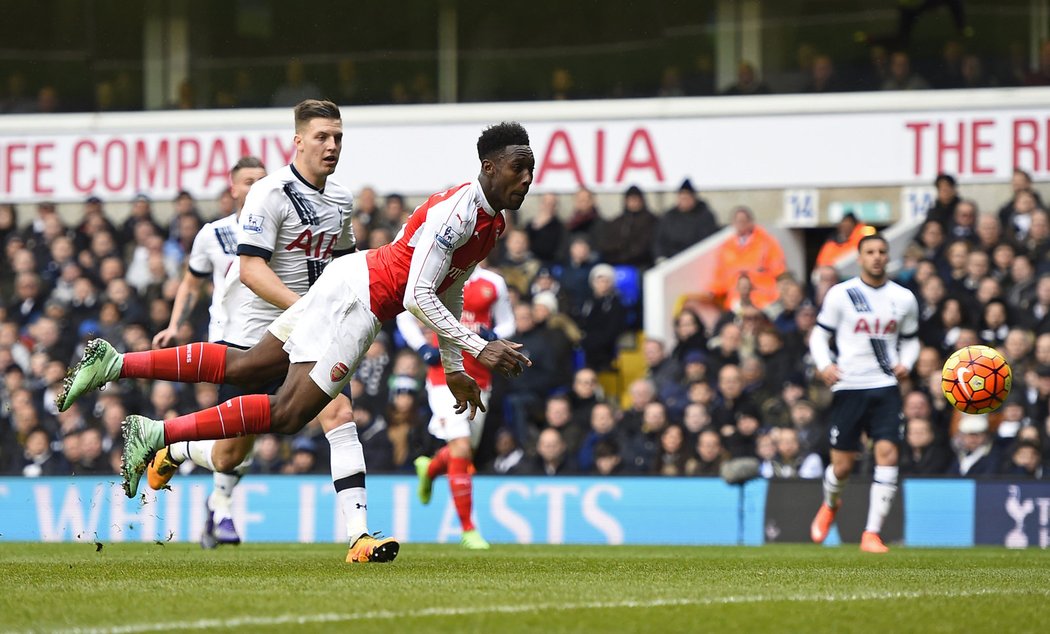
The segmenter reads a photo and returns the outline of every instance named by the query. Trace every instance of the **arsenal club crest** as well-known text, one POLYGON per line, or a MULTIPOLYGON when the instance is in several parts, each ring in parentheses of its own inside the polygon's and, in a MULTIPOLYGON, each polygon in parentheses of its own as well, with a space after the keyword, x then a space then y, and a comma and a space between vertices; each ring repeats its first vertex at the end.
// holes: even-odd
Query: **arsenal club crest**
POLYGON ((338 383, 349 373, 349 369, 346 364, 339 362, 332 366, 330 373, 331 382, 338 383))

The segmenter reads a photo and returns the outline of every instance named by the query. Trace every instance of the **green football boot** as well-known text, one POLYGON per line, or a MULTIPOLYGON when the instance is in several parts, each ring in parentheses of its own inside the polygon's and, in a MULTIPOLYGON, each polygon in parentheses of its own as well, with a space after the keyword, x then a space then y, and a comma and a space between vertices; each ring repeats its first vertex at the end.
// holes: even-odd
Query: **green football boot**
POLYGON ((463 533, 461 537, 461 546, 467 549, 474 550, 486 550, 490 549, 490 544, 482 537, 477 529, 472 529, 463 533))
POLYGON ((427 505, 431 501, 433 481, 428 474, 429 466, 432 460, 430 457, 420 456, 415 459, 414 464, 418 479, 418 496, 422 504, 427 505))
POLYGON ((165 446, 164 437, 164 425, 162 421, 158 421, 137 415, 129 415, 122 424, 122 433, 124 441, 121 470, 125 494, 129 498, 134 498, 137 494, 140 480, 157 451, 165 446))
POLYGON ((88 391, 102 387, 119 378, 123 363, 123 355, 117 352, 109 343, 102 339, 94 339, 86 344, 83 359, 68 371, 56 400, 59 411, 64 412, 81 396, 88 391))

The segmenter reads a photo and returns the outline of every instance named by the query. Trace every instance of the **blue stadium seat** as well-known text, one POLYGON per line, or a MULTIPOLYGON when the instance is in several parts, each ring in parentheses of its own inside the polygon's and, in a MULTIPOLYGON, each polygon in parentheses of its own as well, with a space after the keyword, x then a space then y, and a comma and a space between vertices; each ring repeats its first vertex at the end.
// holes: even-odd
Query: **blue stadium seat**
POLYGON ((639 328, 641 324, 641 314, 640 310, 641 298, 641 275, 636 267, 628 265, 615 265, 614 269, 615 273, 615 284, 621 300, 627 311, 627 324, 629 328, 634 329, 639 328))

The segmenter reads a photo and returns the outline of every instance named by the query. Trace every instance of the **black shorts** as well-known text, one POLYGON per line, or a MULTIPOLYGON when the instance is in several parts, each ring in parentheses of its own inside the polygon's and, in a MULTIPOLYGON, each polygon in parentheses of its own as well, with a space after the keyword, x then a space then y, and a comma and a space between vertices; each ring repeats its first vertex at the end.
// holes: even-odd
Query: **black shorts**
POLYGON ((861 432, 866 432, 872 440, 889 440, 897 444, 903 440, 904 430, 904 420, 900 390, 898 385, 880 388, 849 390, 840 390, 833 393, 833 398, 828 417, 830 444, 831 449, 843 451, 860 451, 861 432))

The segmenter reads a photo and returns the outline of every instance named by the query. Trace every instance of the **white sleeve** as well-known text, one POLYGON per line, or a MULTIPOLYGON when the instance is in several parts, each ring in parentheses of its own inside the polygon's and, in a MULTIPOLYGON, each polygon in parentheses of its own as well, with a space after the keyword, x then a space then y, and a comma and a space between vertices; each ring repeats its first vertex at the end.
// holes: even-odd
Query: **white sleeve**
POLYGON ((240 218, 241 226, 237 251, 237 255, 249 255, 261 257, 268 262, 278 241, 279 232, 284 220, 283 216, 288 206, 280 204, 281 191, 274 189, 264 189, 252 187, 247 194, 240 218))
POLYGON ((809 344, 810 352, 817 370, 821 372, 833 363, 830 344, 831 333, 823 328, 819 324, 813 328, 809 338, 809 344))
POLYGON ((825 295, 824 300, 817 317, 817 326, 822 327, 833 334, 841 321, 841 303, 838 298, 842 290, 837 286, 833 286, 825 295))
MULTIPOLYGON (((461 276, 441 295, 441 301, 451 314, 458 320, 462 314, 463 294, 466 282, 470 275, 471 271, 461 276)), ((462 351, 453 341, 439 335, 439 341, 442 363, 446 373, 451 372, 464 371, 462 351)))
POLYGON ((832 355, 830 347, 830 341, 839 323, 841 313, 837 301, 838 287, 832 287, 825 296, 824 302, 818 315, 816 324, 811 333, 809 340, 809 344, 811 355, 818 370, 822 371, 833 363, 832 355))
POLYGON ((205 277, 211 274, 214 269, 213 264, 208 252, 209 242, 214 239, 214 230, 211 224, 207 222, 197 234, 193 241, 190 253, 187 259, 188 271, 196 277, 205 277))
POLYGON ((346 209, 342 215, 342 223, 341 232, 334 248, 337 251, 348 251, 352 249, 356 246, 356 237, 354 233, 352 224, 353 208, 353 195, 348 193, 349 202, 346 209))
POLYGON ((921 344, 917 336, 918 330, 918 302, 914 295, 909 292, 908 296, 907 311, 902 319, 899 331, 898 349, 899 363, 910 371, 917 361, 921 350, 921 344))
POLYGON ((505 339, 510 337, 516 332, 516 326, 508 289, 505 280, 499 275, 495 282, 497 297, 492 309, 493 332, 500 338, 505 339))
MULTIPOLYGON (((426 221, 417 230, 418 239, 413 252, 404 298, 404 307, 434 332, 442 343, 442 356, 444 361, 446 346, 452 346, 478 356, 487 344, 485 340, 463 325, 438 296, 437 289, 448 273, 454 251, 472 237, 478 211, 469 208, 470 198, 464 195, 454 204, 433 215, 428 214, 426 221)), ((462 289, 469 272, 465 271, 451 288, 459 288, 459 306, 462 306, 462 289)))
POLYGON ((417 351, 428 343, 426 336, 418 320, 413 314, 403 311, 396 316, 396 324, 398 329, 408 346, 413 350, 417 351))
POLYGON ((899 329, 900 336, 905 339, 914 338, 918 335, 919 317, 919 313, 918 302, 915 296, 909 290, 908 295, 907 313, 906 311, 899 329))
POLYGON ((906 338, 901 338, 899 342, 899 363, 910 371, 914 366, 918 359, 921 348, 921 343, 917 337, 910 337, 906 338))

